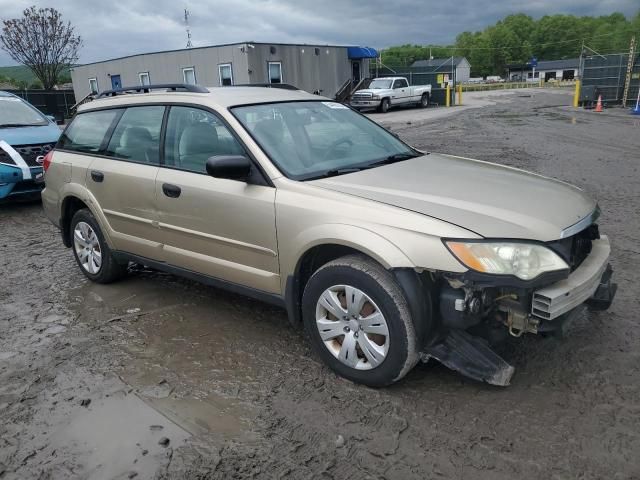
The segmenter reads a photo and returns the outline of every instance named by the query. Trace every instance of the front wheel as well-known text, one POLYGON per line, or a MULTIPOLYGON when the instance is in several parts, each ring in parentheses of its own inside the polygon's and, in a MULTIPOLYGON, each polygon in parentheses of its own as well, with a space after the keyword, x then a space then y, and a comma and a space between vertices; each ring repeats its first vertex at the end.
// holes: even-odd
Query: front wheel
POLYGON ((390 107, 390 100, 388 99, 383 99, 380 104, 378 108, 378 111, 381 113, 387 113, 390 107))
POLYGON ((305 328, 313 346, 324 362, 338 374, 352 381, 374 387, 385 386, 398 380, 408 373, 418 361, 417 340, 408 305, 401 288, 391 273, 375 262, 363 256, 349 255, 328 263, 314 273, 305 287, 302 303, 305 328))

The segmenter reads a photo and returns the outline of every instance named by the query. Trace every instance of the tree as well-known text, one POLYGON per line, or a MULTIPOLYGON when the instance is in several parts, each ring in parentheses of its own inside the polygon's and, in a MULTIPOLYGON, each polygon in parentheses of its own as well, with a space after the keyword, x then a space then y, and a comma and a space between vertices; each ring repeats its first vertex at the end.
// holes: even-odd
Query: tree
POLYGON ((0 47, 8 53, 13 60, 29 67, 40 82, 45 90, 51 90, 57 83, 61 73, 78 60, 78 53, 82 43, 81 37, 75 34, 75 29, 69 22, 63 23, 61 14, 53 8, 37 8, 33 6, 24 10, 22 18, 3 20, 2 32, 0 34, 0 47))

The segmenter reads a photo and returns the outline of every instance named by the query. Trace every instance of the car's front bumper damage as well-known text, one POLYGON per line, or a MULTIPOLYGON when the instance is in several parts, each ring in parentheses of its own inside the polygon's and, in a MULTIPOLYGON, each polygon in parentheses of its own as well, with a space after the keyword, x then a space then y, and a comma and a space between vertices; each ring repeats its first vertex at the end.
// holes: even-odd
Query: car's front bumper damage
POLYGON ((518 337, 526 333, 557 334, 566 332, 566 328, 580 311, 580 304, 596 310, 605 310, 611 305, 618 286, 612 282, 612 269, 609 263, 610 244, 606 235, 592 241, 590 253, 578 267, 564 278, 553 280, 551 284, 542 285, 535 282, 527 285, 519 282, 490 285, 483 279, 472 279, 444 275, 441 284, 439 304, 440 321, 439 338, 428 345, 423 351, 423 360, 434 358, 451 368, 472 378, 496 385, 507 386, 515 369, 491 350, 490 345, 498 343, 509 336, 518 337))

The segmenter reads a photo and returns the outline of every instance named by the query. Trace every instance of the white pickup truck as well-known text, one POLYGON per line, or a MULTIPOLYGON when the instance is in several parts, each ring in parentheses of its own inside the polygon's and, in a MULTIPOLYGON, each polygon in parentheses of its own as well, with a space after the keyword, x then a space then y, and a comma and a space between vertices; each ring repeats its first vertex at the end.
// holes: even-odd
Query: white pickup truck
POLYGON ((354 109, 368 109, 375 108, 382 113, 386 113, 390 107, 401 105, 416 105, 424 108, 428 106, 431 93, 431 85, 421 86, 409 86, 407 79, 404 77, 384 77, 374 79, 367 89, 358 90, 352 96, 350 104, 354 109))

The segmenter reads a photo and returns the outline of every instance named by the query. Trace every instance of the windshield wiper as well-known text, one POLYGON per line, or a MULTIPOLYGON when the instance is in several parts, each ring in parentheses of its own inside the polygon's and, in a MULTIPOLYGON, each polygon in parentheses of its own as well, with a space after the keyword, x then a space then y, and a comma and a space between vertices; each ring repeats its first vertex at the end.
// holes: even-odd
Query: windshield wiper
POLYGON ((420 156, 421 155, 417 153, 412 152, 410 153, 402 153, 394 154, 380 160, 368 164, 365 168, 370 168, 378 166, 390 164, 406 160, 420 156))
POLYGON ((0 124, 0 128, 11 127, 23 127, 38 126, 42 126, 39 124, 33 124, 15 123, 7 123, 3 124, 0 124))

